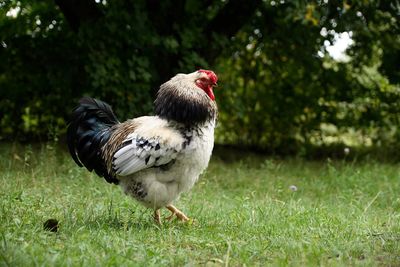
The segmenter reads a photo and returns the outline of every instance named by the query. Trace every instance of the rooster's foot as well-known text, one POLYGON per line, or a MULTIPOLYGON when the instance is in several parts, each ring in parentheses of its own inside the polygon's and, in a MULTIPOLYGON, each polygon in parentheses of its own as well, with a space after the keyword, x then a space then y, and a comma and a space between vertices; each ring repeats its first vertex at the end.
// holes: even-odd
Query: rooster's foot
POLYGON ((175 215, 178 219, 182 221, 187 222, 190 220, 186 215, 174 206, 173 205, 169 205, 165 207, 173 213, 165 219, 167 220, 171 220, 174 216, 175 215))

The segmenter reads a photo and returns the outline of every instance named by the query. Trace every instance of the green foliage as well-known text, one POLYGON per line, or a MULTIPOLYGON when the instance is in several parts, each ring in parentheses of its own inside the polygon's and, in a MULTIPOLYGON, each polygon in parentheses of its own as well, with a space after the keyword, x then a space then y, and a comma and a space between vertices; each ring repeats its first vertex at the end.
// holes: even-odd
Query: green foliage
POLYGON ((74 90, 78 90, 82 85, 82 71, 78 66, 82 56, 73 52, 77 46, 71 33, 64 30, 66 26, 60 13, 47 1, 36 1, 31 3, 15 1, 1 1, 0 28, 1 35, 0 66, 0 113, 4 115, 0 117, 1 136, 17 136, 21 139, 31 139, 40 136, 46 137, 50 127, 65 127, 64 119, 71 107, 65 104, 67 99, 72 99, 74 90), (14 9, 16 17, 5 14, 14 9))
MULTIPOLYGON (((149 113, 152 109, 152 100, 159 84, 178 71, 187 72, 208 64, 192 48, 198 45, 200 30, 195 27, 195 23, 202 18, 193 19, 184 24, 167 25, 160 21, 154 21, 157 15, 167 17, 172 14, 158 10, 158 14, 153 14, 145 1, 137 1, 133 4, 128 1, 97 5, 105 15, 94 22, 82 24, 77 33, 72 32, 60 11, 52 1, 1 1, 0 29, 1 34, 0 74, 1 102, 0 106, 1 120, 1 137, 16 137, 28 140, 46 136, 49 126, 65 127, 65 120, 78 98, 87 95, 103 99, 112 104, 121 120, 149 113), (14 16, 7 13, 11 11, 16 12, 14 16)), ((183 11, 187 16, 194 16, 199 12, 195 7, 200 3, 189 0, 183 11)), ((162 7, 171 10, 172 2, 163 1, 162 7)))
MULTIPOLYGON (((51 128, 62 133, 70 110, 81 96, 88 95, 110 102, 121 120, 151 113, 153 100, 159 85, 178 72, 190 72, 199 67, 206 68, 211 66, 219 74, 221 87, 215 90, 220 110, 220 121, 216 136, 219 143, 257 147, 280 153, 307 153, 309 147, 330 145, 363 146, 391 146, 400 144, 399 120, 400 102, 399 70, 400 40, 398 14, 400 7, 399 1, 259 1, 250 12, 245 9, 226 12, 225 8, 236 1, 101 1, 83 0, 78 3, 91 3, 90 11, 80 10, 77 14, 87 14, 75 25, 70 16, 52 1, 28 1, 2 0, 0 6, 0 139, 15 138, 19 140, 46 139, 51 128), (327 48, 342 32, 347 32, 353 41, 343 61, 330 58, 327 48), (242 24, 237 29, 229 27, 238 21, 242 24), (247 19, 241 19, 247 11, 250 15, 247 19)), ((57 0, 56 3, 69 1, 57 0)), ((82 8, 77 4, 73 8, 82 8)))
POLYGON ((390 146, 399 144, 400 85, 389 81, 397 79, 398 65, 391 65, 385 61, 384 53, 396 55, 399 50, 399 35, 398 15, 399 2, 388 5, 378 2, 337 3, 333 1, 326 3, 305 2, 283 3, 276 1, 268 1, 259 11, 258 15, 236 36, 232 55, 228 58, 221 57, 219 63, 223 81, 223 88, 218 95, 221 110, 220 125, 217 136, 220 143, 245 144, 254 147, 259 147, 280 153, 307 152, 308 147, 340 144, 350 146, 390 146), (341 32, 350 32, 355 42, 348 51, 349 59, 335 60, 328 55, 325 43, 334 43, 334 36, 341 32), (389 77, 383 74, 390 73, 394 75, 389 77))
MULTIPOLYGON (((194 224, 185 225, 175 221, 166 223, 160 227, 153 222, 151 211, 140 206, 124 194, 117 186, 108 184, 104 180, 77 167, 67 154, 51 146, 35 147, 1 145, 0 150, 0 185, 2 189, 0 193, 0 266, 68 266, 72 265, 99 266, 161 266, 207 265, 218 266, 255 266, 260 265, 289 266, 397 266, 400 262, 399 224, 400 201, 399 166, 375 161, 354 163, 332 162, 305 162, 297 160, 284 161, 248 156, 238 161, 227 163, 217 157, 213 159, 207 172, 189 193, 183 195, 176 205, 196 220, 194 224), (56 219, 59 223, 58 233, 54 233, 43 229, 43 223, 49 219, 56 219)), ((169 215, 165 209, 163 216, 169 215)))

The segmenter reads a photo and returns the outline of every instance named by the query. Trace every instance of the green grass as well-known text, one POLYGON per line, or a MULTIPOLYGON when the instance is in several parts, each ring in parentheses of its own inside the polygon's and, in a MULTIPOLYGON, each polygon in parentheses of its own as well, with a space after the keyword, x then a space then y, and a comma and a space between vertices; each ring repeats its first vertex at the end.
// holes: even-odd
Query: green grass
POLYGON ((222 157, 215 156, 206 172, 191 192, 185 195, 175 204, 195 220, 195 224, 184 224, 176 221, 159 226, 153 223, 151 211, 142 207, 122 193, 119 187, 107 184, 104 180, 77 167, 65 152, 48 145, 37 148, 2 144, 0 148, 0 266, 8 266, 111 266, 192 265, 223 266, 285 265, 303 266, 318 265, 331 266, 400 265, 400 165, 369 161, 348 163, 339 161, 308 162, 298 159, 279 160, 257 156, 243 157, 242 161, 224 162, 222 157), (59 231, 55 233, 43 230, 43 223, 50 218, 58 219, 60 226, 59 231), (297 185, 298 191, 289 190, 290 185, 297 185))

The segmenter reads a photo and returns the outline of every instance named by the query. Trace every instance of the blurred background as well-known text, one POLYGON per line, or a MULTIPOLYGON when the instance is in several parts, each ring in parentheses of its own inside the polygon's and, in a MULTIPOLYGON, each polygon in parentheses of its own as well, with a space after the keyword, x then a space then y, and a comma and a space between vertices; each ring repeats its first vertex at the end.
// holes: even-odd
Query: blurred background
POLYGON ((152 113, 152 103, 159 85, 179 72, 192 72, 199 68, 213 69, 220 77, 219 86, 215 91, 220 113, 216 137, 217 144, 282 155, 297 155, 313 157, 324 155, 344 156, 354 151, 378 151, 399 157, 400 139, 400 2, 372 0, 354 1, 288 1, 192 0, 134 1, 80 0, 30 1, 0 0, 0 141, 34 142, 57 141, 62 142, 69 113, 81 96, 92 96, 110 103, 120 120, 152 113))

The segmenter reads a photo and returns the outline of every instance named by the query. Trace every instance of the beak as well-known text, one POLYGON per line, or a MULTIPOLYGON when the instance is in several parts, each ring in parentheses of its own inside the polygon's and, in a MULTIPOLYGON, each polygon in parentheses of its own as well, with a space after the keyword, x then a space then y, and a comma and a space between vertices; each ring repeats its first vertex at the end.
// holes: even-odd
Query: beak
POLYGON ((214 87, 218 87, 218 86, 217 82, 216 82, 211 85, 214 87))

